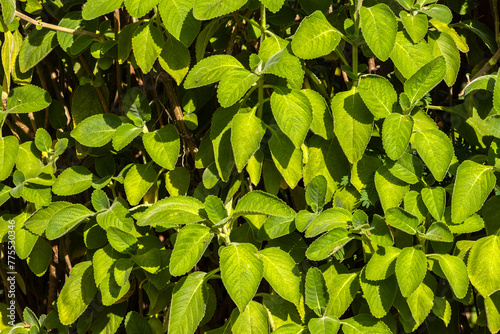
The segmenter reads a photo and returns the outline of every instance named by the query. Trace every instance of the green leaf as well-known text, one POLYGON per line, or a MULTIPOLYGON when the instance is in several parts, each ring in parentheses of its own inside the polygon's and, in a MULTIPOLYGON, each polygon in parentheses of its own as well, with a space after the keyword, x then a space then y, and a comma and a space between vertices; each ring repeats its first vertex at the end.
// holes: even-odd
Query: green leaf
POLYGON ((30 269, 36 276, 40 277, 44 275, 49 266, 50 262, 52 258, 52 248, 49 242, 42 238, 38 238, 27 260, 28 265, 30 269))
POLYGON ((432 290, 428 286, 423 283, 421 283, 418 287, 407 299, 408 306, 411 312, 411 314, 416 323, 415 326, 419 326, 426 318, 430 312, 434 305, 434 294, 432 290))
MULTIPOLYGON (((27 217, 28 217, 26 213, 22 213, 11 220, 15 220, 14 231, 15 238, 14 249, 16 254, 21 260, 25 260, 31 254, 36 243, 39 237, 23 227, 27 217)), ((12 231, 11 227, 9 225, 8 231, 12 231)), ((9 235, 12 235, 12 232, 5 232, 9 235)), ((7 225, 3 219, 3 224, 7 225)), ((12 250, 12 248, 9 249, 12 250)))
MULTIPOLYGON (((48 152, 50 149, 52 145, 52 140, 49 133, 45 129, 41 128, 38 128, 36 132, 35 139, 35 145, 39 151, 44 152, 48 152)), ((16 154, 17 156, 17 151, 16 154)))
POLYGON ((339 227, 347 227, 353 219, 352 214, 347 210, 343 208, 337 207, 327 209, 322 212, 311 220, 308 225, 305 235, 306 238, 310 238, 339 227))
POLYGON ((42 164, 40 152, 37 149, 33 141, 23 142, 19 147, 16 162, 16 166, 17 170, 22 172, 26 179, 38 177, 37 176, 41 173, 43 164, 42 164))
POLYGON ((402 295, 407 298, 415 291, 417 290, 425 277, 427 270, 427 261, 425 255, 422 251, 412 247, 404 247, 401 251, 396 261, 396 275, 399 287, 402 295))
POLYGON ((215 165, 219 174, 219 175, 223 182, 227 182, 229 178, 234 165, 233 152, 231 141, 231 130, 232 120, 239 110, 239 105, 236 105, 229 108, 218 108, 215 112, 212 118, 212 124, 210 132, 210 138, 212 141, 213 151, 215 159, 215 165))
POLYGON ((389 225, 393 227, 403 231, 409 234, 415 235, 417 232, 417 227, 419 223, 418 218, 406 211, 398 207, 393 207, 386 210, 386 220, 389 225))
POLYGON ((435 222, 430 225, 425 234, 420 234, 420 238, 421 237, 425 239, 440 242, 453 242, 453 238, 452 229, 451 227, 442 222, 435 222))
POLYGON ((222 281, 232 299, 235 303, 240 311, 242 312, 254 296, 256 292, 263 275, 264 269, 263 262, 258 257, 258 251, 256 247, 250 244, 244 243, 240 244, 232 244, 220 250, 220 264, 222 281))
POLYGON ((374 214, 371 225, 373 229, 369 231, 370 235, 370 239, 378 245, 384 247, 388 247, 394 245, 394 238, 389 227, 386 223, 384 219, 378 215, 374 214))
POLYGON ((451 320, 452 311, 450 303, 443 297, 437 297, 437 295, 434 299, 434 304, 432 310, 433 313, 444 322, 446 326, 448 326, 451 320))
POLYGON ((132 206, 137 205, 155 181, 157 176, 156 171, 154 170, 152 162, 146 164, 134 164, 127 172, 125 176, 124 184, 125 192, 127 196, 128 201, 132 206))
POLYGON ((305 192, 306 200, 307 204, 311 207, 312 210, 317 212, 324 206, 326 198, 327 188, 327 183, 325 177, 321 175, 318 175, 310 181, 306 188, 306 194, 305 192))
POLYGON ((475 242, 470 251, 467 261, 467 269, 470 281, 473 285, 483 297, 488 297, 496 291, 500 290, 500 264, 498 260, 500 253, 500 237, 495 235, 481 238, 475 242))
POLYGON ((246 3, 246 0, 235 0, 227 2, 222 2, 218 0, 194 0, 194 6, 193 13, 195 18, 199 20, 210 20, 217 17, 236 11, 246 3))
POLYGON ((64 325, 70 325, 75 322, 86 309, 93 299, 97 291, 97 288, 94 282, 93 275, 92 261, 85 261, 77 264, 71 270, 69 278, 65 283, 61 291, 57 300, 57 308, 60 322, 64 325))
POLYGON ((323 272, 327 286, 330 298, 329 299, 326 310, 326 316, 340 318, 348 308, 356 295, 360 287, 358 277, 358 273, 345 273, 335 274, 329 277, 323 272))
POLYGON ((348 334, 370 333, 373 334, 388 334, 392 333, 385 323, 374 318, 368 314, 359 314, 351 318, 341 320, 342 328, 343 333, 348 334))
POLYGON ((454 151, 453 146, 449 138, 442 131, 433 129, 431 130, 418 131, 414 134, 413 145, 422 159, 429 169, 436 180, 440 182, 445 177, 454 155, 454 151))
POLYGON ((329 296, 324 277, 321 271, 318 268, 312 267, 308 271, 306 276, 305 287, 305 304, 309 307, 319 316, 323 315, 326 308, 328 302, 329 296))
POLYGON ((435 19, 444 23, 448 24, 452 21, 453 15, 451 11, 447 6, 440 4, 431 4, 431 5, 423 7, 419 10, 421 12, 435 19))
POLYGON ((451 36, 459 50, 462 52, 466 53, 469 51, 469 47, 467 44, 464 36, 460 36, 456 31, 447 24, 435 19, 430 19, 429 22, 439 31, 443 33, 445 33, 451 36))
POLYGON ((230 107, 242 98, 248 90, 254 84, 259 80, 259 76, 244 69, 230 71, 227 75, 223 76, 218 86, 217 95, 220 105, 225 108, 230 107))
POLYGON ((181 166, 177 166, 174 170, 170 171, 165 174, 165 186, 170 196, 185 196, 188 191, 190 183, 190 174, 188 170, 181 166))
POLYGON ((155 203, 142 214, 138 217, 137 224, 139 226, 161 226, 165 228, 171 228, 178 224, 191 224, 205 220, 199 215, 200 210, 203 209, 203 204, 198 200, 194 198, 185 196, 174 196, 165 198, 155 203))
POLYGON ((241 112, 233 117, 231 128, 231 143, 232 145, 235 163, 237 168, 240 173, 250 159, 260 147, 260 143, 265 133, 264 123, 252 112, 245 113, 241 112))
MULTIPOLYGON (((284 48, 286 49, 281 49, 271 56, 265 63, 262 69, 259 72, 259 65, 257 69, 257 74, 267 73, 276 75, 276 76, 287 79, 293 81, 302 81, 304 76, 304 71, 300 59, 294 56, 289 52, 288 48, 284 48)), ((276 47, 279 48, 279 43, 277 43, 276 47)))
POLYGON ((159 2, 159 0, 125 0, 125 6, 127 10, 130 14, 131 15, 136 18, 140 18, 145 15, 153 9, 159 2))
POLYGON ((398 160, 406 150, 412 133, 413 125, 413 120, 411 116, 407 115, 403 115, 396 113, 388 115, 384 121, 382 131, 382 143, 388 157, 393 160, 398 160))
POLYGON ((275 13, 279 11, 282 7, 285 1, 283 0, 260 0, 261 3, 269 10, 273 13, 275 13))
POLYGON ((215 196, 211 195, 210 195, 208 196, 207 196, 204 203, 206 212, 209 218, 212 223, 216 224, 228 217, 228 214, 226 209, 221 199, 215 196))
POLYGON ((41 30, 36 29, 32 30, 24 39, 18 56, 19 66, 22 73, 26 72, 32 68, 45 58, 57 45, 56 31, 46 28, 39 29, 41 30))
POLYGON ((33 85, 27 85, 14 88, 10 91, 7 102, 7 111, 10 113, 25 113, 36 112, 45 108, 49 106, 52 100, 48 92, 41 88, 33 85))
POLYGON ((159 272, 161 267, 164 260, 161 256, 164 256, 163 252, 157 248, 152 248, 145 252, 138 251, 140 253, 136 255, 132 255, 133 262, 146 271, 152 274, 155 274, 159 272))
POLYGON ((293 259, 289 254, 277 247, 269 247, 262 250, 258 253, 258 257, 262 260, 263 266, 263 276, 269 283, 275 292, 283 298, 297 305, 299 305, 301 294, 300 290, 301 278, 298 268, 293 259))
POLYGON ((113 147, 116 151, 120 151, 128 145, 138 136, 143 132, 143 129, 129 123, 124 123, 117 128, 112 138, 112 143, 113 147))
POLYGON ((10 24, 14 21, 15 17, 16 5, 16 1, 14 0, 1 0, 0 3, 1 3, 3 22, 4 20, 5 25, 9 25, 10 24))
POLYGON ((321 57, 330 54, 337 46, 341 39, 341 33, 331 26, 323 13, 318 10, 303 19, 294 35, 291 45, 294 54, 303 59, 312 59, 321 57))
POLYGON ((494 196, 484 203, 482 210, 484 221, 486 231, 487 235, 491 235, 496 234, 500 229, 500 196, 494 196))
POLYGON ((397 161, 392 161, 390 160, 386 162, 389 172, 393 175, 401 180, 410 184, 414 184, 418 183, 421 177, 424 168, 423 164, 418 157, 408 153, 404 153, 397 161))
POLYGON ((176 82, 179 86, 187 74, 189 70, 191 59, 188 48, 183 44, 174 38, 169 37, 165 43, 165 45, 158 59, 161 66, 176 82))
POLYGON ((180 139, 175 126, 171 124, 167 124, 166 126, 153 132, 145 133, 143 136, 144 147, 155 163, 168 170, 173 170, 175 167, 180 149, 180 139))
MULTIPOLYGON (((272 57, 276 57, 280 50, 286 49, 290 42, 274 34, 270 34, 268 38, 263 41, 259 49, 258 56, 262 62, 267 63, 272 57)), ((289 51, 284 53, 286 53, 290 55, 289 51)), ((300 59, 299 62, 300 64, 300 59)))
POLYGON ((50 220, 57 212, 66 207, 72 205, 71 203, 67 202, 53 202, 47 207, 39 210, 29 217, 25 224, 25 226, 28 230, 37 235, 42 235, 45 231, 48 224, 50 220))
POLYGON ((419 14, 413 15, 402 10, 399 14, 401 20, 407 32, 410 36, 414 43, 419 43, 425 36, 427 32, 428 24, 428 20, 426 14, 419 14))
POLYGON ((315 240, 308 248, 306 252, 307 258, 313 261, 320 261, 325 259, 343 247, 347 243, 353 239, 353 238, 346 229, 342 228, 335 228, 326 234, 315 240))
POLYGON ((124 0, 88 0, 83 8, 82 15, 85 20, 91 20, 109 13, 119 8, 122 4, 124 0))
POLYGON ((485 298, 484 302, 485 306, 485 311, 489 330, 493 333, 500 331, 500 293, 497 292, 485 298))
POLYGON ((155 61, 161 53, 164 43, 164 39, 161 30, 151 23, 149 23, 139 27, 134 33, 132 40, 133 51, 137 64, 144 73, 148 73, 152 68, 155 61))
POLYGON ((132 232, 134 228, 134 222, 130 215, 130 213, 125 201, 123 198, 117 197, 113 202, 113 203, 106 211, 102 212, 97 215, 96 219, 99 225, 103 230, 107 230, 108 228, 113 227, 117 228, 125 232, 132 232))
POLYGON ((466 160, 458 167, 452 195, 451 212, 452 222, 456 224, 460 223, 480 209, 495 185, 496 179, 491 166, 484 166, 470 160, 466 160))
POLYGON ((497 74, 497 76, 495 86, 493 92, 493 106, 495 110, 496 108, 497 113, 500 113, 500 74, 497 74))
POLYGON ((349 91, 337 93, 333 98, 331 104, 334 120, 334 131, 345 154, 351 164, 355 163, 361 159, 371 137, 373 125, 373 116, 363 102, 357 89, 354 87, 349 91))
POLYGON ((0 181, 7 179, 11 174, 17 158, 19 149, 19 143, 17 139, 13 136, 8 136, 0 138, 0 181))
POLYGON ((207 226, 192 224, 194 225, 188 225, 182 228, 177 235, 174 248, 171 255, 170 260, 169 270, 172 276, 180 276, 185 274, 191 270, 198 262, 209 245, 213 237, 213 234, 207 226))
POLYGON ((268 313, 265 307, 261 304, 251 300, 247 307, 238 316, 231 329, 234 334, 265 334, 269 332, 268 313))
POLYGON ((160 0, 159 9, 163 23, 170 34, 187 47, 189 47, 197 36, 201 26, 201 22, 195 19, 192 12, 194 0, 160 0))
POLYGON ((263 215, 287 218, 294 217, 295 213, 285 202, 273 195, 260 191, 252 191, 243 196, 238 202, 232 215, 246 215, 259 214, 263 215))
POLYGON ((146 319, 136 311, 129 311, 125 319, 125 329, 127 334, 137 334, 141 333, 148 334, 153 334, 152 330, 146 319))
POLYGON ((390 115, 397 107, 397 94, 393 86, 386 78, 375 75, 363 75, 360 79, 358 87, 359 93, 365 105, 376 118, 384 118, 390 115))
POLYGON ((388 313, 396 297, 397 289, 395 289, 397 282, 394 274, 383 280, 371 281, 366 278, 366 267, 361 271, 360 278, 360 285, 363 292, 363 296, 368 303, 371 314, 377 318, 382 318, 388 313))
POLYGON ((186 78, 184 85, 185 89, 190 89, 209 85, 221 80, 225 76, 232 70, 244 69, 243 65, 235 58, 229 55, 215 55, 201 60, 191 69, 186 78))
POLYGON ((397 33, 394 48, 390 56, 396 68, 400 71, 404 78, 409 78, 415 74, 421 67, 434 59, 428 44, 423 40, 416 44, 410 39, 409 35, 402 31, 397 33))
POLYGON ((381 3, 371 7, 361 7, 359 11, 361 22, 361 28, 366 42, 372 51, 380 60, 385 61, 389 58, 395 44, 397 29, 397 21, 395 16, 391 9, 385 4, 381 3))
POLYGON ((397 248, 393 247, 379 247, 368 262, 365 269, 364 274, 368 280, 373 281, 377 281, 386 279, 390 276, 394 274, 395 270, 396 260, 401 250, 397 248))
POLYGON ((376 171, 374 179, 375 185, 383 210, 386 211, 391 208, 399 206, 405 195, 409 190, 409 185, 401 180, 392 175, 386 166, 381 166, 376 171))
MULTIPOLYGON (((80 124, 83 120, 93 115, 104 114, 104 110, 99 98, 96 88, 91 85, 88 84, 84 85, 80 85, 72 95, 71 108, 71 114, 73 119, 73 123, 75 126, 80 124)), ((66 118, 64 118, 64 122, 66 122, 66 118)), ((118 124, 116 127, 120 126, 118 124)))
POLYGON ((440 187, 436 187, 434 188, 424 188, 421 192, 423 201, 431 214, 434 218, 439 221, 443 218, 445 208, 446 200, 446 192, 444 188, 440 187))
POLYGON ((276 167, 290 188, 294 189, 302 177, 302 165, 303 155, 301 150, 295 147, 291 140, 289 139, 281 133, 272 135, 268 143, 272 158, 276 167))
POLYGON ((52 240, 57 239, 71 230, 85 219, 93 215, 94 213, 81 204, 73 204, 66 206, 53 214, 48 223, 47 228, 45 233, 48 240, 52 240))
POLYGON ((151 111, 148 100, 142 91, 138 87, 134 87, 127 90, 123 99, 123 111, 130 120, 132 120, 137 127, 141 127, 147 122, 151 119, 151 111))
POLYGON ((456 297, 460 299, 464 298, 466 296, 469 284, 466 265, 460 258, 447 254, 430 254, 430 258, 438 261, 440 269, 444 273, 445 277, 448 281, 456 297))
POLYGON ((300 91, 276 86, 274 91, 271 96, 271 107, 273 115, 282 132, 290 138, 296 148, 300 148, 307 134, 312 122, 312 107, 307 96, 300 91))
POLYGON ((92 182, 93 176, 92 172, 85 167, 81 166, 74 166, 64 170, 57 178, 54 183, 52 187, 52 191, 57 195, 62 196, 68 196, 77 194, 82 192, 86 190, 92 186, 92 182))
POLYGON ((336 319, 331 318, 327 317, 323 317, 321 318, 313 318, 309 321, 308 326, 309 332, 312 334, 333 334, 337 333, 340 328, 340 322, 336 319))
POLYGON ((168 322, 169 333, 194 333, 196 330, 205 313, 206 307, 206 303, 208 296, 208 291, 204 280, 206 273, 198 271, 193 273, 188 276, 183 277, 176 283, 172 293, 170 312, 168 322))
POLYGON ((422 67, 405 82, 404 86, 406 95, 408 96, 412 105, 422 98, 423 96, 433 88, 442 80, 443 80, 446 74, 446 62, 444 56, 439 56, 422 67))
POLYGON ((444 79, 446 83, 449 87, 453 86, 456 81, 458 73, 460 66, 460 54, 454 42, 452 37, 446 33, 435 32, 433 31, 429 31, 429 45, 434 56, 437 57, 441 55, 444 57, 446 66, 446 73, 444 79))
POLYGON ((298 312, 297 307, 293 304, 285 300, 279 296, 275 294, 264 294, 262 298, 263 305, 269 310, 270 317, 269 318, 271 324, 273 328, 278 328, 284 325, 289 324, 300 323, 300 316, 298 312))
POLYGON ((310 129, 312 130, 312 132, 320 136, 325 139, 330 139, 333 135, 333 120, 331 112, 323 96, 317 92, 313 90, 309 89, 303 89, 302 92, 306 95, 310 102, 312 107, 313 114, 313 118, 310 129))
POLYGON ((128 24, 119 31, 118 38, 118 52, 117 59, 119 64, 123 64, 129 57, 130 53, 132 50, 132 38, 136 30, 140 23, 139 21, 137 22, 128 24))
POLYGON ((112 247, 116 250, 121 253, 128 254, 133 254, 137 251, 137 247, 138 239, 133 235, 128 232, 123 231, 115 227, 109 227, 106 231, 106 235, 109 242, 112 247))
POLYGON ((116 130, 122 123, 119 117, 114 114, 108 113, 106 114, 101 114, 88 117, 78 124, 71 133, 71 136, 81 144, 90 147, 100 147, 105 145, 111 140, 116 130))

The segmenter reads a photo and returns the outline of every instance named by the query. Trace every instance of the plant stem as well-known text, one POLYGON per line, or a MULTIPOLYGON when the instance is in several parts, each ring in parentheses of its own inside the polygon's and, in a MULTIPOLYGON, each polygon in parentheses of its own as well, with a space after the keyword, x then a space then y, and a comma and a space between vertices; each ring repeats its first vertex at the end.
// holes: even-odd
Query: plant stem
POLYGON ((266 10, 265 5, 261 3, 261 9, 260 7, 261 13, 260 27, 262 34, 261 32, 260 41, 261 45, 265 38, 266 23, 266 10))
POLYGON ((92 32, 81 30, 76 30, 59 26, 47 23, 40 21, 38 21, 28 16, 17 11, 16 10, 15 15, 20 18, 35 25, 41 25, 42 27, 57 31, 59 31, 75 35, 88 35, 93 37, 99 40, 100 36, 92 32))

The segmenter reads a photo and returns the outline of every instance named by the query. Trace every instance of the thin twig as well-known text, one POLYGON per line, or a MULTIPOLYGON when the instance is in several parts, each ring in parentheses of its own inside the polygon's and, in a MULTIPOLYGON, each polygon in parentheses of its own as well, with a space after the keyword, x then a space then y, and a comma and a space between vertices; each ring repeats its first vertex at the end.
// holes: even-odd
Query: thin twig
POLYGON ((64 95, 60 88, 59 87, 57 80, 57 74, 52 65, 50 62, 44 61, 45 66, 46 65, 50 72, 51 83, 56 93, 56 96, 58 100, 62 105, 64 109, 67 120, 66 125, 69 125, 71 121, 71 116, 68 108, 64 99, 64 95))
POLYGON ((24 124, 20 118, 17 114, 10 114, 13 119, 15 123, 29 138, 33 139, 34 137, 34 133, 30 130, 28 126, 24 124))
POLYGON ((15 15, 20 18, 35 25, 41 25, 42 27, 57 31, 59 31, 75 35, 88 35, 93 37, 99 40, 100 36, 92 32, 81 30, 76 30, 51 24, 40 21, 38 21, 28 16, 17 11, 16 10, 15 15))
MULTIPOLYGON (((98 94, 105 113, 109 113, 109 109, 108 105, 100 88, 101 87, 95 87, 98 94)), ((85 69, 88 74, 93 74, 93 73, 88 64, 85 58, 81 55, 79 57, 85 69)))
POLYGON ((52 248, 53 255, 49 267, 49 286, 48 290, 47 309, 47 315, 53 308, 52 304, 56 300, 57 296, 57 284, 58 286, 57 270, 56 266, 59 262, 58 251, 58 247, 56 243, 52 248))
POLYGON ((7 124, 13 135, 20 141, 20 139, 19 135, 14 129, 11 123, 8 119, 5 119, 5 124, 7 124))
MULTIPOLYGON (((473 77, 470 81, 472 81, 483 75, 491 69, 497 62, 500 58, 500 47, 496 52, 485 64, 473 77)), ((465 91, 465 88, 460 92, 459 97, 463 96, 465 91)))

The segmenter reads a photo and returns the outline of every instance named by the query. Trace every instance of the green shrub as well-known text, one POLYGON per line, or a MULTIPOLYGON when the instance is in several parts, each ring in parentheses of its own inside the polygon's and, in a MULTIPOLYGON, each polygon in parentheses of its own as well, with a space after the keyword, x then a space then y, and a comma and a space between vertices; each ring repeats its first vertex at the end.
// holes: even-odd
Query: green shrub
POLYGON ((2 137, 0 141, 0 187, 3 288, 1 333, 230 333, 421 333, 498 332, 500 325, 500 83, 496 62, 500 56, 498 4, 494 0, 476 10, 471 2, 416 0, 291 1, 277 0, 23 0, 2 0, 2 137), (489 18, 483 23, 474 19, 475 11, 489 18))

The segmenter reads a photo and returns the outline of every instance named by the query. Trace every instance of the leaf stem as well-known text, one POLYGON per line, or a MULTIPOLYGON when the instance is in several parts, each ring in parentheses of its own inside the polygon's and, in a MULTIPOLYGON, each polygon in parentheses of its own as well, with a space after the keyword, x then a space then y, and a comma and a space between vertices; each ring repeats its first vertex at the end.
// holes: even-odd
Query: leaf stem
POLYGON ((258 102, 257 107, 258 105, 257 116, 260 118, 262 118, 263 112, 264 94, 264 90, 263 77, 261 77, 258 82, 258 102))
POLYGON ((264 4, 262 2, 261 5, 260 9, 261 13, 260 28, 261 32, 260 40, 260 44, 261 42, 261 45, 265 38, 266 22, 266 9, 264 4))

